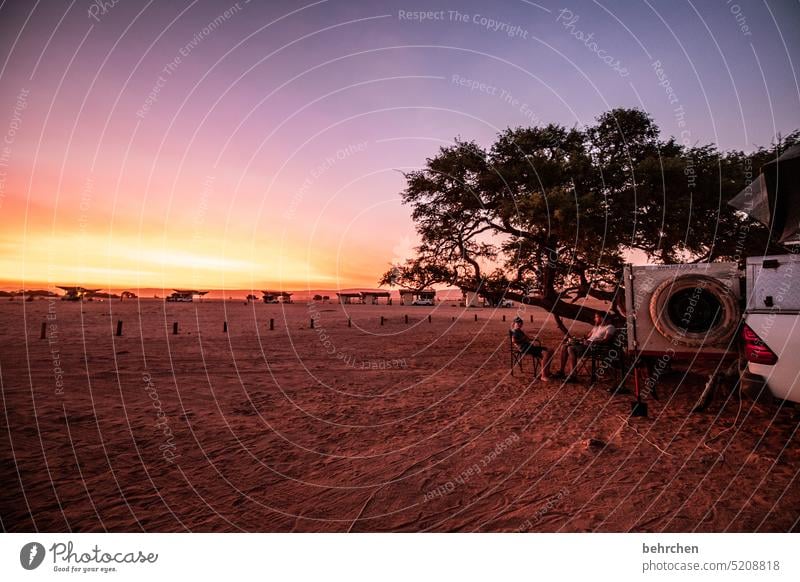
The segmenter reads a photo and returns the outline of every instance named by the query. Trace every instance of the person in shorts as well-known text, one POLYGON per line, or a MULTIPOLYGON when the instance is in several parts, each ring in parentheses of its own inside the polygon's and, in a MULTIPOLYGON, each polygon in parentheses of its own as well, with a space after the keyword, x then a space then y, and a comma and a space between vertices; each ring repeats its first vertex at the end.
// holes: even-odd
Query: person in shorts
POLYGON ((542 358, 541 372, 539 378, 542 382, 546 382, 550 381, 550 370, 551 350, 539 345, 534 344, 522 329, 524 323, 521 317, 518 316, 513 319, 511 330, 512 339, 514 343, 524 355, 529 355, 533 358, 542 358))

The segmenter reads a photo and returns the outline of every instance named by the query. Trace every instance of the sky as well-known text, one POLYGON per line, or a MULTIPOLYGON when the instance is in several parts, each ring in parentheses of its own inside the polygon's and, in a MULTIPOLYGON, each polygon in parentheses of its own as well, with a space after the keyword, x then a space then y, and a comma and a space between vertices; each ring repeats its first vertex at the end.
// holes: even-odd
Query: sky
POLYGON ((70 2, 2 2, 0 16, 0 287, 79 285, 107 288, 298 289, 372 287, 391 264, 410 257, 417 241, 409 209, 400 203, 404 171, 415 169, 458 136, 488 146, 503 128, 552 123, 582 127, 613 107, 639 107, 652 115, 663 132, 689 145, 715 143, 722 149, 751 150, 800 127, 800 101, 796 65, 800 57, 800 4, 797 0, 763 1, 532 2, 525 0, 486 2, 364 2, 332 0, 314 2, 77 0, 70 2))

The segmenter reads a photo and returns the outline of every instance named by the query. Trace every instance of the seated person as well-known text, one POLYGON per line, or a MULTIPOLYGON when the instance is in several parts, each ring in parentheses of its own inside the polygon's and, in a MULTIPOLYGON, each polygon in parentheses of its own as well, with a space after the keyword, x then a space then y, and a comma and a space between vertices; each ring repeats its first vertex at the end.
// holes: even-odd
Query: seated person
POLYGON ((613 338, 616 332, 615 327, 609 323, 604 323, 605 317, 599 313, 595 313, 594 318, 594 325, 588 335, 582 339, 573 338, 568 335, 566 339, 568 343, 562 350, 561 355, 561 368, 559 375, 563 377, 565 370, 565 365, 569 360, 570 368, 570 373, 568 377, 568 381, 574 381, 574 377, 576 373, 577 363, 578 358, 582 356, 594 345, 604 344, 610 342, 613 338))
POLYGON ((548 382, 549 380, 551 352, 546 348, 534 344, 522 329, 523 325, 523 320, 518 316, 514 318, 511 329, 512 340, 524 355, 531 355, 532 358, 543 358, 543 362, 540 377, 541 381, 548 382))

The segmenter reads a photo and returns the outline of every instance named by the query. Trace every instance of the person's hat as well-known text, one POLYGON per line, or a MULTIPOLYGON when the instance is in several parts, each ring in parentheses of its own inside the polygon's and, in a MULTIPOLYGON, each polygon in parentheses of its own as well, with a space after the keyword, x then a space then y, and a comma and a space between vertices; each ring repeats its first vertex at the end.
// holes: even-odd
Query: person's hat
POLYGON ((523 319, 520 317, 518 316, 514 318, 513 322, 516 323, 523 323, 523 319))

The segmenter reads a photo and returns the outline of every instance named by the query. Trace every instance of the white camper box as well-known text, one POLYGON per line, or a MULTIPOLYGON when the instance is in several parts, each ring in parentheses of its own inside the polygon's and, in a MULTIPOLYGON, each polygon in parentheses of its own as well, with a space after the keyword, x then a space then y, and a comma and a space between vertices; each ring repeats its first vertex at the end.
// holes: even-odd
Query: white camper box
POLYGON ((715 358, 736 353, 736 333, 741 318, 740 297, 740 273, 735 263, 703 263, 695 264, 625 266, 624 271, 628 350, 640 356, 696 357, 715 358))

